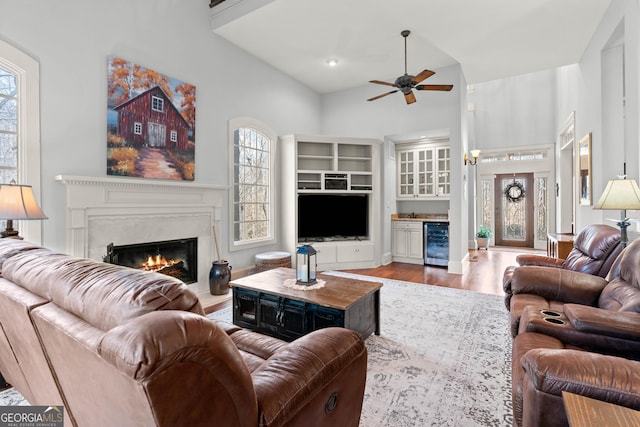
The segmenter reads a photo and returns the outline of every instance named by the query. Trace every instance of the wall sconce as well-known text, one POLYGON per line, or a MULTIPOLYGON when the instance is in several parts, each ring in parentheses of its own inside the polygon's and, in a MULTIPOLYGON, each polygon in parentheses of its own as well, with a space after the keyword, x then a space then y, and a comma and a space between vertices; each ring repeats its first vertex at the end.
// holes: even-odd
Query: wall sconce
POLYGON ((471 150, 471 154, 472 158, 469 158, 465 152, 464 157, 464 163, 465 167, 468 164, 474 166, 476 165, 479 157, 480 151, 481 150, 476 149, 475 150, 471 150))
POLYGON ((35 199, 31 186, 25 185, 18 185, 12 180, 11 184, 4 184, 0 185, 0 220, 7 220, 6 225, 6 229, 0 233, 1 237, 21 238, 18 231, 13 229, 13 220, 23 220, 48 219, 43 212, 35 199))

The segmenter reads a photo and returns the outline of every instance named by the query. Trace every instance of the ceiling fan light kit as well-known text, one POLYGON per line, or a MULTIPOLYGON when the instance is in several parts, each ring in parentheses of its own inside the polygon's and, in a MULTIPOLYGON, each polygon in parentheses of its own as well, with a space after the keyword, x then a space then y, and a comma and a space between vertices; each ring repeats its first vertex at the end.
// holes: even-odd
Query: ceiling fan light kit
POLYGON ((410 30, 404 30, 400 33, 404 39, 405 57, 405 73, 396 79, 394 83, 386 82, 378 80, 371 80, 370 83, 378 84, 395 87, 396 89, 368 99, 366 101, 373 101, 399 91, 403 93, 406 103, 409 104, 416 102, 415 94, 413 93, 413 89, 418 90, 450 91, 453 87, 453 85, 444 85, 438 84, 432 85, 418 84, 436 73, 426 69, 415 76, 407 74, 407 38, 410 34, 410 30))

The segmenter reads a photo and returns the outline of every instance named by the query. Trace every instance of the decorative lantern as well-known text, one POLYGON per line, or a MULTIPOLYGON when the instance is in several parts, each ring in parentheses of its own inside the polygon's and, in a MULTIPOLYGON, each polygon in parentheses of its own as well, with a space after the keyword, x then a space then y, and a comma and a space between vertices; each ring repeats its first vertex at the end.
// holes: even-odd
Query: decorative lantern
POLYGON ((297 265, 296 275, 297 283, 304 285, 311 285, 316 283, 316 276, 317 262, 316 257, 317 251, 310 245, 302 245, 297 248, 296 257, 296 267, 297 265))

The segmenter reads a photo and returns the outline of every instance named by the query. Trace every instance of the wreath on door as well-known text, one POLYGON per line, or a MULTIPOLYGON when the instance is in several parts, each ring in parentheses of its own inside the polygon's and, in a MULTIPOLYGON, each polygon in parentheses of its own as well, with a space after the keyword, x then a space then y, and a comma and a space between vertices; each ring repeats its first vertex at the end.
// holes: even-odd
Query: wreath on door
POLYGON ((508 201, 513 202, 518 202, 522 200, 525 196, 525 190, 523 184, 514 180, 515 181, 505 187, 504 193, 508 201))

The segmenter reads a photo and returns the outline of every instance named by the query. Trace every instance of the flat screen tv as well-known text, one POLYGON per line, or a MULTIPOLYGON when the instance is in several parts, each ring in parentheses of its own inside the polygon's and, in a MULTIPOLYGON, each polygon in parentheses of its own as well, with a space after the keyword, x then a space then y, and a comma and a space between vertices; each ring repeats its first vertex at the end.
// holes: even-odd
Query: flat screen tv
POLYGON ((298 239, 302 241, 307 240, 320 240, 328 238, 337 239, 356 239, 368 236, 368 195, 332 194, 303 194, 298 196, 298 239))

